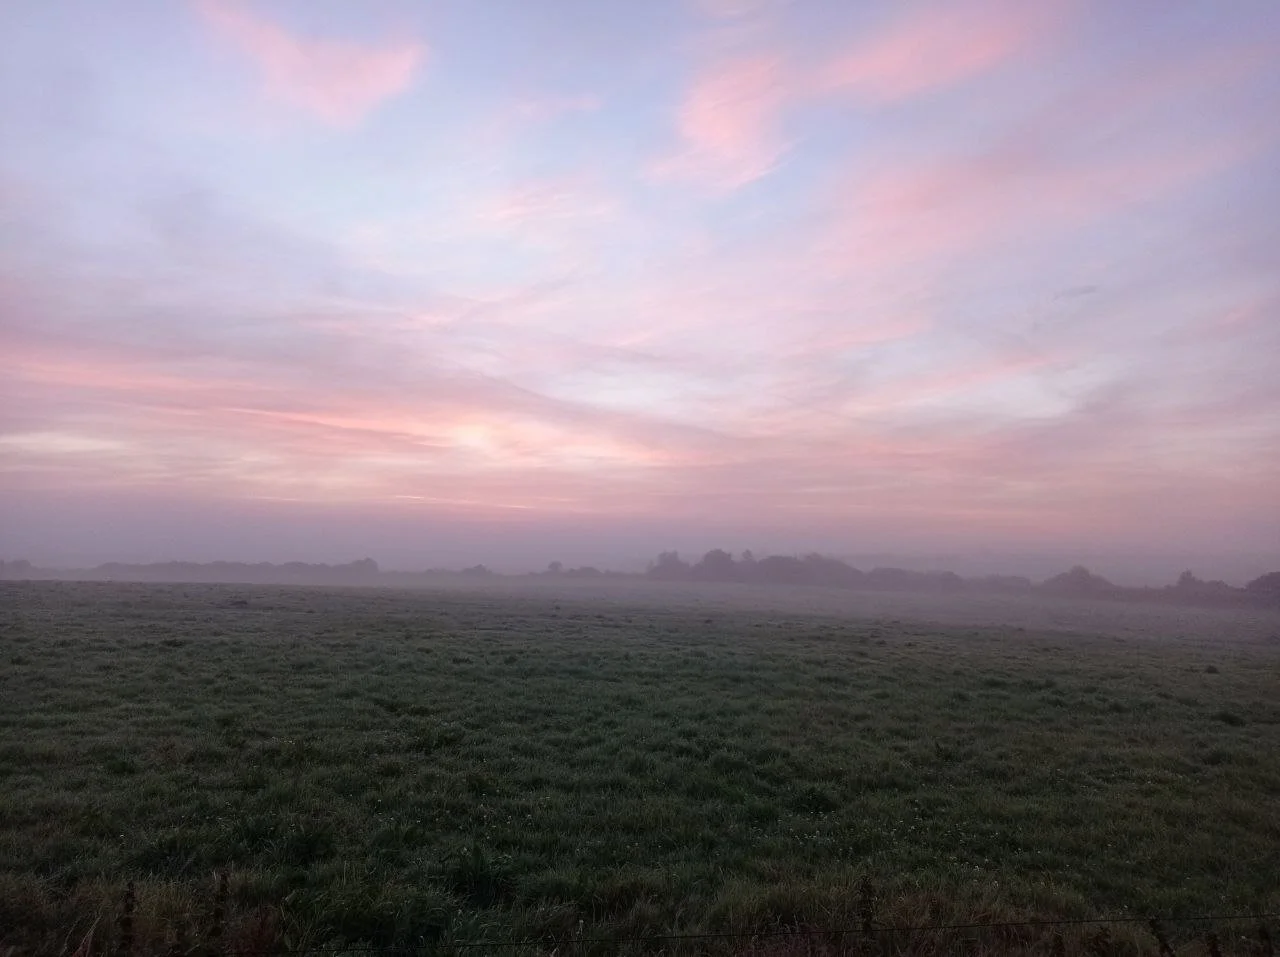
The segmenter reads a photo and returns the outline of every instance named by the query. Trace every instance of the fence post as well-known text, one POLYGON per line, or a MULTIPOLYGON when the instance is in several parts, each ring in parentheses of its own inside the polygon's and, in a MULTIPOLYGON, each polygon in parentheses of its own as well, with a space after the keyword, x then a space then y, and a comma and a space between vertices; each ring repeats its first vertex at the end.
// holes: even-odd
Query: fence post
POLYGON ((229 878, 225 870, 218 874, 210 922, 208 938, 210 951, 215 954, 221 953, 221 945, 226 917, 229 892, 229 878))
POLYGON ((1107 927, 1103 926, 1087 939, 1087 946, 1091 952, 1099 957, 1110 957, 1113 950, 1110 932, 1107 927))
POLYGON ((1053 957, 1066 957, 1066 952, 1065 941, 1061 931, 1055 930, 1052 939, 1052 953, 1053 957))
POLYGON ((864 876, 860 884, 860 890, 859 907, 861 919, 862 932, 864 936, 869 939, 873 933, 874 903, 874 891, 869 876, 864 876))
POLYGON ((134 880, 130 880, 127 884, 123 901, 122 910, 119 920, 120 953, 126 957, 132 954, 134 941, 134 913, 136 906, 136 888, 134 880))
POLYGON ((1206 946, 1210 957, 1222 957, 1222 952, 1218 936, 1214 931, 1210 930, 1205 935, 1206 946))
POLYGON ((1156 919, 1152 918, 1149 923, 1149 927, 1158 944, 1160 957, 1176 957, 1167 937, 1156 919))

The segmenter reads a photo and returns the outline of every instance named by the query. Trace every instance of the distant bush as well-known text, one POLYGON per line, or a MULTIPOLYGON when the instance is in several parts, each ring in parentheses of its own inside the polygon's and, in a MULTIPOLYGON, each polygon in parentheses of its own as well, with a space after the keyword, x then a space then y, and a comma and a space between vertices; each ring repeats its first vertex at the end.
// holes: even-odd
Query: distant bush
POLYGON ((1263 575, 1249 582, 1245 587, 1245 591, 1251 596, 1272 604, 1280 604, 1280 570, 1263 575))
POLYGON ((1077 566, 1046 581, 1041 587, 1046 592, 1072 596, 1104 596, 1116 593, 1117 587, 1105 578, 1092 573, 1082 565, 1077 566))

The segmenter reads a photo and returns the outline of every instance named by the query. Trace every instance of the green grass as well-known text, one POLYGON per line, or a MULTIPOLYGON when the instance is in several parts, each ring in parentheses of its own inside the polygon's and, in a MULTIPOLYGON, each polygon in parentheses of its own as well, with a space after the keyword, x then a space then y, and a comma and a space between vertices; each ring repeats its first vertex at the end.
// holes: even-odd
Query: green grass
POLYGON ((941 624, 733 606, 724 596, 657 607, 662 592, 605 596, 56 583, 0 583, 0 943, 47 954, 70 949, 97 919, 99 939, 110 940, 125 881, 136 880, 138 949, 163 946, 176 933, 207 933, 215 872, 231 875, 226 934, 305 944, 407 944, 516 936, 623 935, 859 925, 863 878, 873 887, 877 922, 1280 911, 1280 646, 1276 619, 1254 618, 1248 635, 1206 612, 1176 636, 941 624))

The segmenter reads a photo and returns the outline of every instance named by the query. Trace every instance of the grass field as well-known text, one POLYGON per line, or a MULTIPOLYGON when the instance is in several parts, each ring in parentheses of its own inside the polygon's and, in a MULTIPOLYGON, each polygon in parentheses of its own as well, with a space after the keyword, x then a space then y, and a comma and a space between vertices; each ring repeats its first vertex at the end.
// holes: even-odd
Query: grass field
MULTIPOLYGON (((215 872, 229 874, 224 939, 307 945, 407 945, 516 937, 608 936, 857 926, 870 906, 876 923, 1280 911, 1280 616, 1251 613, 932 599, 682 588, 410 592, 190 585, 0 583, 0 953, 70 951, 91 928, 109 951, 126 882, 137 881, 136 950, 162 950, 179 932, 195 940, 210 927, 215 872)), ((699 941, 699 949, 802 954, 797 941, 699 941)), ((678 942, 577 945, 576 953, 679 948, 678 942)), ((1013 943, 1050 952, 1049 932, 1029 927, 1013 943)), ((1120 952, 1140 946, 1141 925, 1112 935, 1120 952)))

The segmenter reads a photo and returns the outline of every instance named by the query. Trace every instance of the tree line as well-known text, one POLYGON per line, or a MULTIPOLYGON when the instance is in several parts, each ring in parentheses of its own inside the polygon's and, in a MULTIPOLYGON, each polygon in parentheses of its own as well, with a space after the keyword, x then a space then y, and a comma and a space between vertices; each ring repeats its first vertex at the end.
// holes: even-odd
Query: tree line
POLYGON ((647 567, 646 577, 658 581, 689 582, 731 582, 778 585, 797 585, 933 592, 981 591, 1127 600, 1150 600, 1197 604, 1249 604, 1280 605, 1280 571, 1258 577, 1240 589, 1220 580, 1205 581, 1185 570, 1175 583, 1160 588, 1119 586, 1079 565, 1039 583, 1020 575, 993 575, 965 578, 952 571, 918 571, 894 567, 879 567, 864 571, 836 558, 815 553, 802 556, 772 555, 757 559, 749 549, 736 558, 724 549, 712 549, 695 562, 684 561, 676 550, 663 552, 647 567))
MULTIPOLYGON (((1220 580, 1203 580, 1186 570, 1174 583, 1160 588, 1119 586, 1079 565, 1040 583, 1019 575, 961 576, 952 571, 919 571, 893 567, 878 567, 863 571, 840 559, 819 554, 755 556, 749 549, 737 557, 722 549, 713 549, 694 562, 684 560, 677 551, 661 552, 641 576, 584 566, 571 568, 552 561, 545 571, 521 577, 580 580, 645 578, 665 582, 711 582, 933 592, 981 592, 1165 602, 1206 605, 1256 605, 1280 607, 1280 571, 1263 575, 1238 588, 1220 580)), ((417 572, 383 570, 370 558, 342 564, 210 562, 171 562, 146 564, 106 563, 89 569, 48 569, 23 560, 0 562, 0 580, 49 579, 136 582, 192 582, 301 585, 375 585, 393 587, 412 587, 459 579, 473 580, 502 577, 482 564, 459 570, 435 569, 417 572)))

